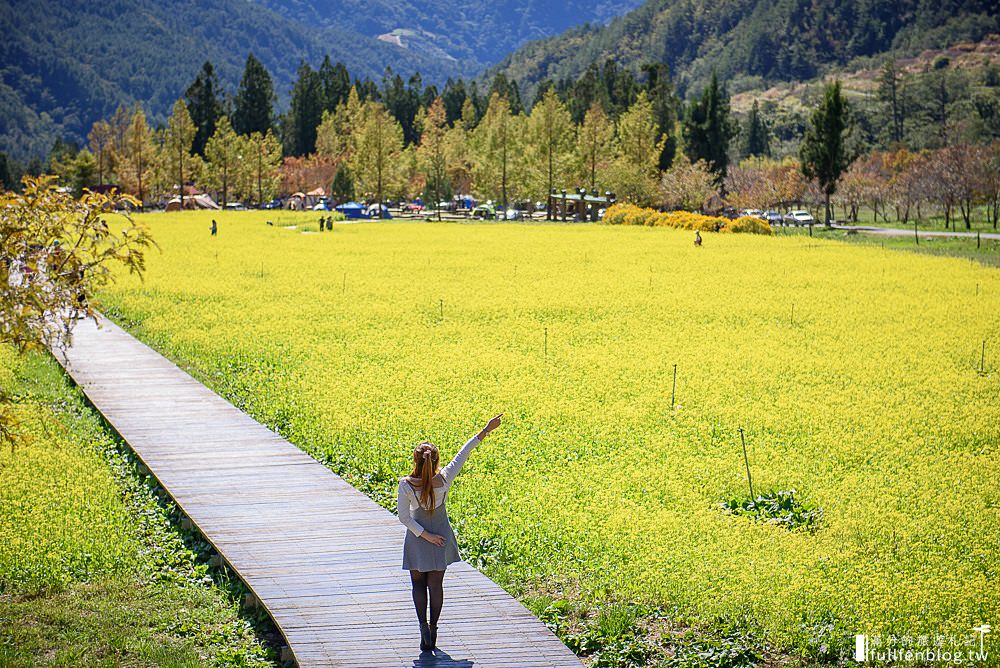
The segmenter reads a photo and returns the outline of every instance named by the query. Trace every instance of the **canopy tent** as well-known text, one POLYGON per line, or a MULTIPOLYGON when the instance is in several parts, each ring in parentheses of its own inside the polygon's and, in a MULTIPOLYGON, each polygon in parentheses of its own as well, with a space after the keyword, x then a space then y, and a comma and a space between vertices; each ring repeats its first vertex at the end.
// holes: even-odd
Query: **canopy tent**
POLYGON ((364 206, 356 202, 346 202, 348 203, 341 204, 335 207, 335 210, 344 214, 348 218, 366 218, 367 216, 364 206))
POLYGON ((327 192, 321 187, 317 187, 316 189, 312 190, 307 193, 308 196, 319 197, 325 197, 327 192))
MULTIPOLYGON (((208 194, 198 194, 197 195, 185 196, 183 200, 183 209, 197 209, 220 210, 221 208, 208 194)), ((181 209, 181 198, 177 196, 168 201, 166 207, 166 211, 176 211, 181 209)))

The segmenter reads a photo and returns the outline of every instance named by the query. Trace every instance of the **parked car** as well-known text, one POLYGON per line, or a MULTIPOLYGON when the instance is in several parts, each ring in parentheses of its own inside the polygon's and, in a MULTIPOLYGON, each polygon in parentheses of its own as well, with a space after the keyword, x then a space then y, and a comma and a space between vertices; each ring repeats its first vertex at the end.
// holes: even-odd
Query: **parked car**
POLYGON ((762 219, 764 219, 762 210, 752 209, 744 209, 739 211, 739 217, 752 217, 762 219))
POLYGON ((800 210, 794 210, 785 215, 784 220, 786 224, 790 224, 798 226, 815 224, 815 220, 808 211, 800 210))
POLYGON ((271 210, 276 209, 282 209, 282 203, 280 199, 273 199, 262 206, 263 209, 271 210))
POLYGON ((773 210, 769 210, 764 212, 762 218, 770 224, 773 225, 781 224, 783 222, 783 218, 780 212, 773 210))

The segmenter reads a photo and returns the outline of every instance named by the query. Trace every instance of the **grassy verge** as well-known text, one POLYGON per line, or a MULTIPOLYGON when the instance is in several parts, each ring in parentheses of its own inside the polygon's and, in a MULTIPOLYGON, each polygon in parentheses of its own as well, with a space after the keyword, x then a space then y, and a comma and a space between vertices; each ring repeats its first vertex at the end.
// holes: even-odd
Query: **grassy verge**
MULTIPOLYGON (((877 234, 856 233, 850 234, 842 230, 826 230, 822 224, 813 227, 813 237, 824 239, 833 239, 859 245, 881 247, 886 249, 907 251, 939 256, 967 258, 987 266, 1000 267, 1000 241, 985 239, 981 239, 977 244, 977 239, 960 237, 921 237, 918 245, 913 236, 892 236, 877 234)), ((775 234, 781 236, 809 236, 808 228, 776 227, 775 234)))
POLYGON ((132 459, 112 437, 49 356, 20 357, 0 347, 0 388, 15 398, 15 413, 25 444, 0 451, 0 629, 0 666, 274 666, 274 651, 265 646, 255 629, 255 621, 240 614, 239 585, 209 568, 195 537, 178 531, 175 508, 159 499, 154 481, 139 474, 132 459))

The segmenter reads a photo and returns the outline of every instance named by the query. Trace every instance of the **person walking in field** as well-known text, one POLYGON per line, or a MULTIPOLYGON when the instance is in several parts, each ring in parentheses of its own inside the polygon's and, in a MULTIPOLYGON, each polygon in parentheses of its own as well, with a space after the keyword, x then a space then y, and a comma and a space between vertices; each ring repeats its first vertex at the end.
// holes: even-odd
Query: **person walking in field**
POLYGON ((413 601, 420 626, 421 650, 431 650, 436 646, 437 626, 443 602, 443 579, 447 565, 461 560, 457 542, 446 511, 445 500, 448 491, 472 450, 492 431, 500 425, 501 413, 490 420, 484 428, 467 442, 443 469, 439 469, 439 451, 435 445, 425 441, 415 447, 412 454, 413 468, 410 475, 399 479, 397 506, 399 520, 407 529, 403 547, 402 569, 410 571, 413 601), (429 592, 430 622, 427 618, 429 592))
POLYGON ((216 236, 217 234, 217 224, 214 218, 211 223, 210 232, 211 232, 211 236, 216 236))
POLYGON ((696 230, 694 245, 698 247, 702 246, 702 238, 700 234, 700 231, 696 230))

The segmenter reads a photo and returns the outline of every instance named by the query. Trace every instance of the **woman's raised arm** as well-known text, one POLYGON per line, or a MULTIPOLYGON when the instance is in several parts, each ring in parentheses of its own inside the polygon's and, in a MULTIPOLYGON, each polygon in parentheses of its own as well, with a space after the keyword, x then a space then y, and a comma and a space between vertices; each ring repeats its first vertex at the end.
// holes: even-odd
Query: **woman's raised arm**
POLYGON ((441 474, 447 484, 450 484, 458 474, 473 449, 500 424, 501 413, 490 420, 486 426, 475 435, 466 443, 446 466, 442 469, 441 474))

